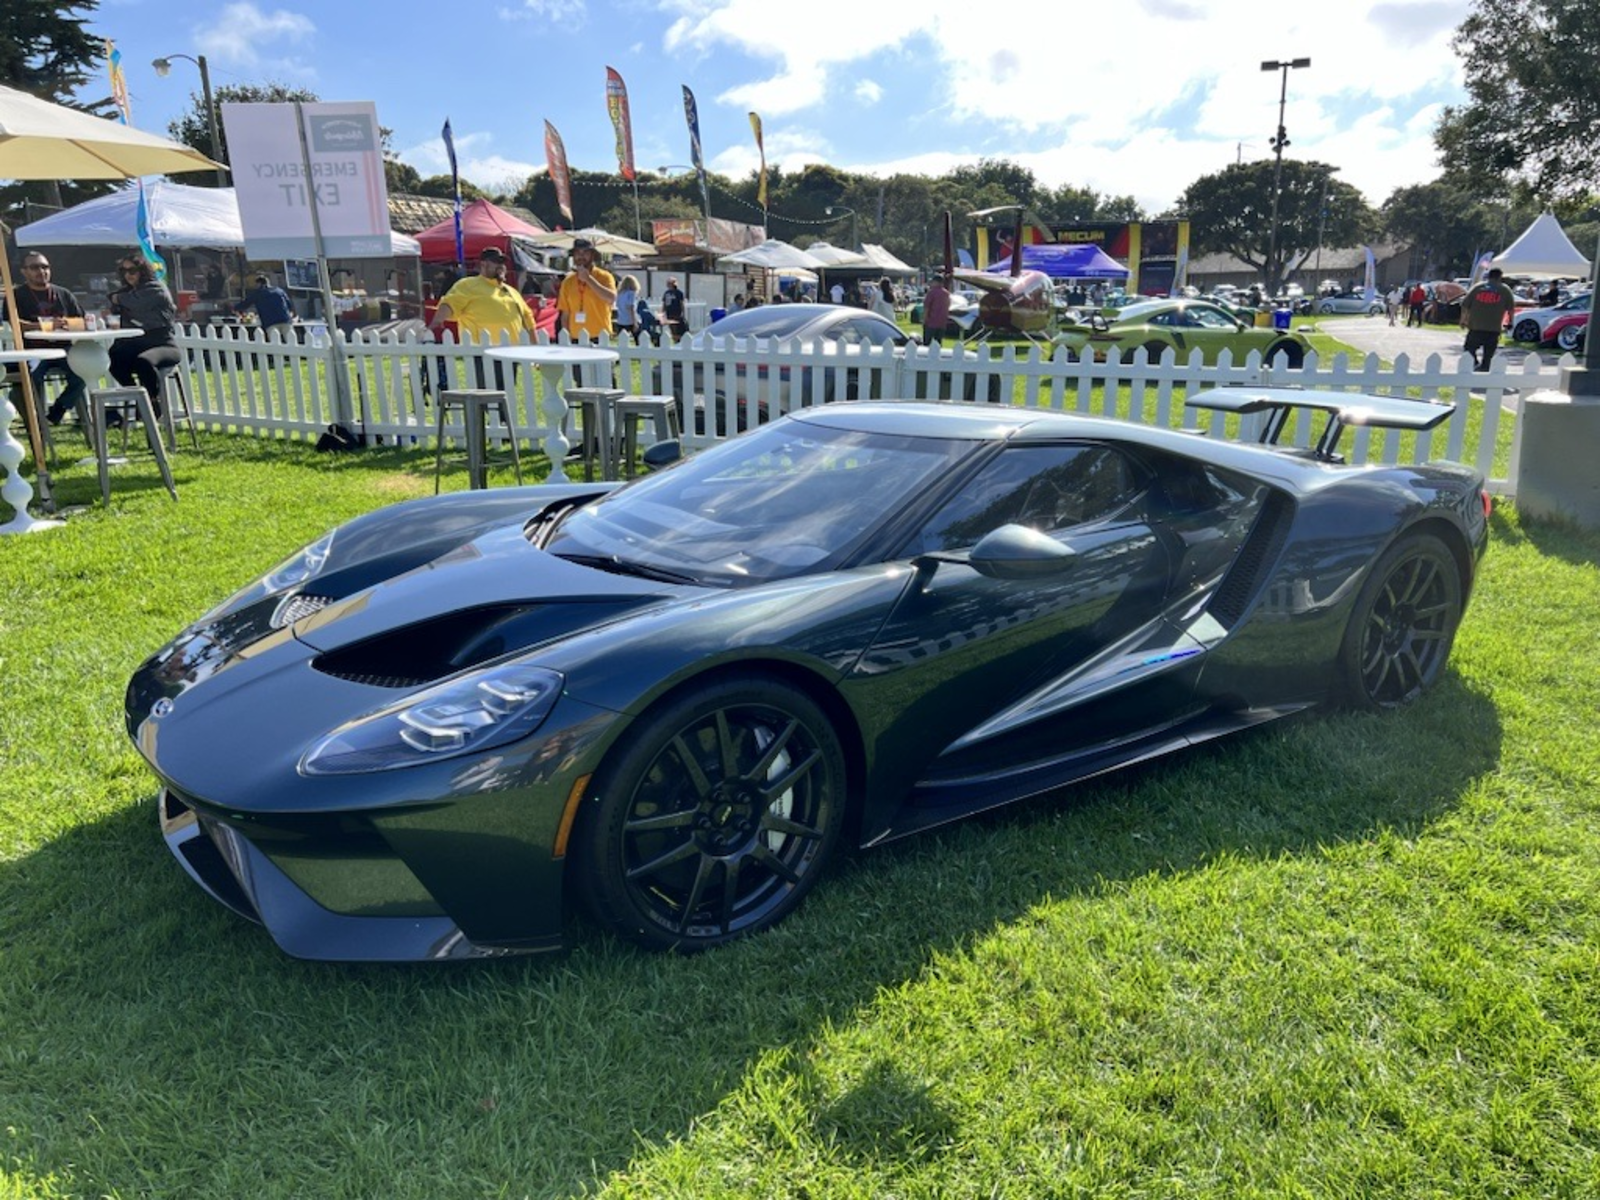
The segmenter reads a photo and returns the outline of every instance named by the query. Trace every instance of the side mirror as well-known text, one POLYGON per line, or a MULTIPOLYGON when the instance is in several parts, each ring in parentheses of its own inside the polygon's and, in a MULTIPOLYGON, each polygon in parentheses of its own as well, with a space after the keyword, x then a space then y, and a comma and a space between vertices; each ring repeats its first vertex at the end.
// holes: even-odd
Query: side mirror
POLYGON ((968 555, 968 563, 981 574, 991 578, 1015 580, 1035 579, 1059 573, 1071 566, 1077 554, 1070 547, 1048 535, 1020 525, 1006 524, 992 531, 981 539, 968 555))
POLYGON ((653 470, 669 466, 681 460, 684 456, 681 442, 673 439, 656 443, 645 449, 641 455, 644 465, 653 470))

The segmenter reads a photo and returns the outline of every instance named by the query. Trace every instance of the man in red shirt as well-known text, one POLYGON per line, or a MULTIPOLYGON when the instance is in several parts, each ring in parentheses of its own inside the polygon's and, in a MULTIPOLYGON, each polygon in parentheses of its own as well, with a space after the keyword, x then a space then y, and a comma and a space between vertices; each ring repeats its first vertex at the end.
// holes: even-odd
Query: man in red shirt
POLYGON ((935 277, 924 298, 923 307, 923 331, 924 341, 929 344, 942 345, 943 335, 949 319, 951 297, 946 281, 942 278, 935 277))
POLYGON ((1420 282, 1413 285, 1407 296, 1408 312, 1407 327, 1420 327, 1424 325, 1423 314, 1427 298, 1426 292, 1420 282))

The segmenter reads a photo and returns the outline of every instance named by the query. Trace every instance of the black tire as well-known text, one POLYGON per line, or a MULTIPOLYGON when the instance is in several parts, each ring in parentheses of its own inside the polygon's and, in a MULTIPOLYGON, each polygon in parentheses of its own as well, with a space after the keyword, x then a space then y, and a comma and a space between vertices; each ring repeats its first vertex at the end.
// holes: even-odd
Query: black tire
POLYGON ((1539 342, 1541 334, 1541 330, 1537 321, 1529 318, 1515 323, 1512 333, 1513 340, 1524 342, 1539 342))
POLYGON ((592 916, 619 935, 650 949, 689 952, 709 948, 774 926, 797 907, 837 849, 846 803, 846 768, 837 737, 825 715, 804 693, 771 678, 724 679, 695 688, 645 715, 594 778, 574 841, 575 883, 592 916))
POLYGON ((1265 359, 1270 366, 1280 354, 1285 358, 1289 369, 1299 369, 1304 363, 1304 349, 1299 343, 1286 339, 1273 344, 1269 349, 1265 359))
POLYGON ((1436 682, 1448 658, 1463 609, 1463 586, 1457 562, 1443 542, 1432 534, 1418 533, 1401 538, 1380 557, 1358 596, 1341 648, 1341 666, 1346 702, 1353 707, 1370 710, 1393 709, 1409 704, 1436 682))
MULTIPOLYGON (((1162 354, 1167 348, 1166 344, 1159 341, 1152 340, 1146 343, 1142 348, 1145 352, 1151 365, 1159 364, 1162 354)), ((1174 350, 1175 362, 1178 361, 1174 350)))

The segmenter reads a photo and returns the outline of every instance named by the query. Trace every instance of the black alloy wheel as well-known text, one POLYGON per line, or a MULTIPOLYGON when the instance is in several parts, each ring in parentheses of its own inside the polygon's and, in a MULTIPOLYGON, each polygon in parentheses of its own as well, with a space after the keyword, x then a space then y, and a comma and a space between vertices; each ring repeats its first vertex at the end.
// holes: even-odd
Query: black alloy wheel
POLYGON ((709 948, 773 926, 797 907, 836 849, 846 805, 846 767, 838 741, 825 715, 805 693, 778 681, 760 677, 724 680, 698 687, 645 716, 593 782, 574 844, 576 881, 588 909, 601 924, 646 948, 684 952, 709 948))
POLYGON ((1458 565, 1443 541, 1430 534, 1417 533, 1403 538, 1382 555, 1359 594, 1344 640, 1341 655, 1347 698, 1355 708, 1390 709, 1409 704, 1437 680, 1448 658, 1463 607, 1463 587, 1458 565))
POLYGON ((1272 365, 1280 356, 1284 358, 1289 369, 1299 369, 1304 363, 1304 348, 1298 343, 1291 340, 1282 340, 1272 345, 1267 352, 1266 361, 1272 365))
POLYGON ((1537 320, 1529 318, 1517 321, 1511 334, 1514 340, 1524 342, 1536 342, 1540 340, 1541 330, 1537 320))

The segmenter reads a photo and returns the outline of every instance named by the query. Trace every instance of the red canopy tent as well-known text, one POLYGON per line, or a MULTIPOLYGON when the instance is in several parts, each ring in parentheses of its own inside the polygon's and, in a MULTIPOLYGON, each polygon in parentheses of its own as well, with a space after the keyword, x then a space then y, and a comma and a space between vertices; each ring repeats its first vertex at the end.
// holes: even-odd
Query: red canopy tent
MULTIPOLYGON (((511 235, 528 236, 548 232, 542 225, 529 223, 513 216, 484 198, 463 205, 462 217, 463 244, 466 262, 472 263, 485 246, 495 246, 506 254, 508 261, 513 261, 511 235)), ((422 247, 421 258, 424 263, 454 263, 456 259, 454 219, 449 218, 414 235, 422 247)))

